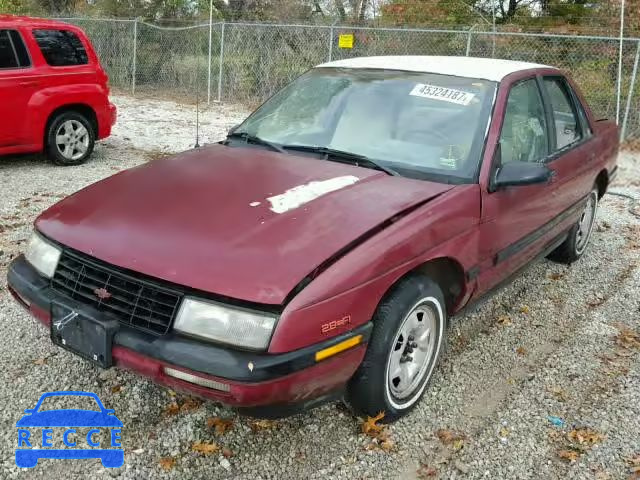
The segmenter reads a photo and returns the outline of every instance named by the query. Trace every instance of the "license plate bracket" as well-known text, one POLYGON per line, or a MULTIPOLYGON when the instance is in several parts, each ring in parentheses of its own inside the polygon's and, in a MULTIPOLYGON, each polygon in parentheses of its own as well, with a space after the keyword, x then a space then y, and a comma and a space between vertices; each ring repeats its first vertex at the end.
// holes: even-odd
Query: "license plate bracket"
POLYGON ((119 325, 117 319, 101 318, 84 308, 55 301, 51 305, 51 318, 50 337, 53 343, 73 353, 78 355, 103 368, 108 368, 113 365, 112 356, 112 342, 119 325))

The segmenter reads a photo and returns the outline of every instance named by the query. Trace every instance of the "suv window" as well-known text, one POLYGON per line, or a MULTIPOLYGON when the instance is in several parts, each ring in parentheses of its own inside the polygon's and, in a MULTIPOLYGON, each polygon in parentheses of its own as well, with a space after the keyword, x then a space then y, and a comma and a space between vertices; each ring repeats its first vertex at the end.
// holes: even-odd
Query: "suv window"
POLYGON ((548 155, 548 140, 547 127, 542 99, 538 85, 535 79, 528 79, 513 86, 510 90, 500 138, 502 164, 515 161, 526 162, 543 162, 548 155))
POLYGON ((548 77, 544 79, 544 84, 550 98, 556 136, 556 147, 558 151, 580 140, 582 136, 580 125, 566 81, 558 77, 548 77))
POLYGON ((30 66, 30 60, 25 46, 19 33, 14 30, 0 30, 0 69, 13 68, 20 68, 30 66))
POLYGON ((88 63, 88 57, 84 46, 78 36, 73 32, 65 30, 34 30, 33 33, 36 40, 47 63, 51 66, 65 66, 82 65, 88 63))

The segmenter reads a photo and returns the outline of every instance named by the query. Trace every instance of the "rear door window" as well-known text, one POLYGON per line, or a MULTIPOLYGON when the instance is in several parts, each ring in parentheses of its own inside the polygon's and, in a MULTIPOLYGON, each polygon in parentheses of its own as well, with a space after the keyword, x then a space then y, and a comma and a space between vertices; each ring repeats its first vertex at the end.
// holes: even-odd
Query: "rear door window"
POLYGON ((561 150, 583 139, 581 126, 573 100, 565 80, 560 77, 544 77, 544 84, 550 99, 555 130, 556 142, 556 150, 561 150))
POLYGON ((23 41, 19 33, 15 30, 0 30, 0 69, 22 68, 30 66, 30 59, 23 41))
POLYGON ((65 30, 33 30, 34 37, 47 63, 51 66, 66 66, 83 65, 88 63, 88 58, 85 47, 77 35, 73 32, 65 30))

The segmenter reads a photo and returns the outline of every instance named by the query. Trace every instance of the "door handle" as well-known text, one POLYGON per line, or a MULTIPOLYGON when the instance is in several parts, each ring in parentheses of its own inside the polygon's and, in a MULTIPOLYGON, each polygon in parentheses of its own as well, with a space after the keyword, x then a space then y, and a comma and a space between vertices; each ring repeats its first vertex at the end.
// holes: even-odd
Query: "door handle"
POLYGON ((19 86, 26 87, 34 87, 39 86, 40 82, 36 81, 22 81, 24 82, 19 82, 19 86))

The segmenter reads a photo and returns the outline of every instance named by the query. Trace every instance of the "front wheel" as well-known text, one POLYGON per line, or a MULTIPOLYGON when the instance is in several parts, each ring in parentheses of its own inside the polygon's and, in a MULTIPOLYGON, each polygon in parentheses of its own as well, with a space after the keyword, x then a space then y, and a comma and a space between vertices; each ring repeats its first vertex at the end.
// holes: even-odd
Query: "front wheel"
POLYGON ((357 414, 373 416, 381 412, 385 413, 384 421, 394 421, 409 412, 423 395, 442 352, 446 331, 446 312, 443 294, 439 286, 427 277, 412 275, 402 280, 379 305, 373 318, 374 328, 364 361, 348 385, 347 399, 357 414))
POLYGON ((65 166, 82 164, 88 159, 94 149, 95 141, 95 137, 93 128, 89 120, 81 113, 72 111, 68 111, 59 114, 50 122, 47 133, 47 147, 48 155, 52 162, 56 164, 65 166))
POLYGON ((548 258, 557 262, 569 264, 574 262, 580 258, 586 250, 595 222, 597 212, 599 196, 598 189, 594 186, 588 197, 587 201, 577 223, 571 228, 565 241, 550 254, 548 258))

